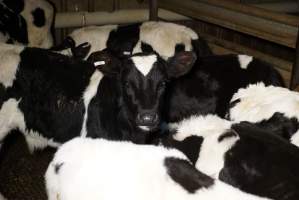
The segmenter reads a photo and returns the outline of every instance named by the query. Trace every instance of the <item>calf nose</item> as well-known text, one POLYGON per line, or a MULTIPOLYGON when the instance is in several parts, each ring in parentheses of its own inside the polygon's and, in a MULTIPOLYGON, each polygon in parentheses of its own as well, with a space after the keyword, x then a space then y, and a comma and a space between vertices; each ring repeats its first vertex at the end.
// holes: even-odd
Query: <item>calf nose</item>
POLYGON ((142 114, 138 114, 137 117, 137 122, 142 125, 146 125, 150 126, 156 124, 158 121, 158 115, 154 113, 140 113, 142 114))

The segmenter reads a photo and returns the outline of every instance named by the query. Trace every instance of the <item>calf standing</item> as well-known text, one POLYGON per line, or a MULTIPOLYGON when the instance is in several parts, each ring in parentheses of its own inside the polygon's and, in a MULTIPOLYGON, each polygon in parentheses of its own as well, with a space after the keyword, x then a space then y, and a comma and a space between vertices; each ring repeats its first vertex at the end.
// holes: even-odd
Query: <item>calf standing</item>
POLYGON ((185 52, 175 57, 168 62, 164 61, 157 54, 138 54, 127 58, 119 59, 106 52, 97 54, 98 61, 94 63, 73 59, 66 56, 41 49, 20 47, 11 45, 1 45, 0 58, 2 58, 0 74, 1 85, 0 90, 0 141, 12 130, 17 128, 24 134, 31 149, 44 147, 48 145, 56 147, 60 144, 76 136, 100 137, 119 140, 129 140, 139 143, 145 143, 151 132, 159 128, 161 117, 161 108, 164 99, 165 83, 169 78, 174 78, 184 74, 190 69, 195 59, 193 53, 185 52))

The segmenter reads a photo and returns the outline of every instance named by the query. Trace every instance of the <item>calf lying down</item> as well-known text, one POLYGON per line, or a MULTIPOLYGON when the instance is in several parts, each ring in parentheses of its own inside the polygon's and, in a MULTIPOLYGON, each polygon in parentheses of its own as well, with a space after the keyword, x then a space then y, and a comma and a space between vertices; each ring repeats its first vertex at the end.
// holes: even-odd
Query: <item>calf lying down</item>
POLYGON ((299 146, 299 121, 298 123, 299 115, 299 93, 290 90, 285 88, 270 86, 265 86, 262 82, 257 84, 249 85, 247 88, 241 89, 236 93, 233 96, 230 103, 230 109, 226 117, 234 121, 246 121, 254 123, 258 126, 264 129, 268 130, 277 135, 290 141, 297 146, 299 146))
POLYGON ((215 180, 195 169, 182 153, 174 149, 167 149, 163 147, 144 145, 137 145, 127 142, 121 142, 109 141, 102 139, 90 139, 76 138, 66 143, 60 147, 49 166, 45 176, 46 180, 46 186, 49 200, 109 200, 123 199, 124 200, 146 200, 185 199, 212 200, 223 199, 224 196, 231 200, 251 200, 266 199, 241 192, 241 191, 218 180, 215 180))
POLYGON ((180 150, 194 163, 196 168, 207 175, 221 180, 238 188, 246 192, 278 200, 299 200, 299 149, 287 141, 248 122, 236 123, 231 122, 213 115, 206 116, 194 116, 179 123, 171 125, 175 130, 173 134, 162 142, 165 146, 175 147, 180 150))

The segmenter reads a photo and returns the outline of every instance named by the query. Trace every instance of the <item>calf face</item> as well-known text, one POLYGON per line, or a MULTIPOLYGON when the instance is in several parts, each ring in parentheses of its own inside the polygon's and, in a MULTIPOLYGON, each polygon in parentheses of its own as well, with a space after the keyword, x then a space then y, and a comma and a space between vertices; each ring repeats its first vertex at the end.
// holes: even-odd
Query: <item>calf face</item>
POLYGON ((145 131, 154 131, 159 127, 161 119, 161 111, 163 104, 164 94, 167 84, 167 82, 174 78, 181 76, 190 70, 196 58, 195 54, 191 52, 181 52, 171 58, 167 61, 165 61, 156 54, 147 54, 143 53, 134 55, 128 58, 119 59, 106 52, 96 52, 90 56, 89 61, 96 63, 103 60, 105 64, 103 65, 101 70, 109 74, 108 71, 116 73, 118 77, 121 96, 121 108, 125 117, 132 127, 136 127, 140 130, 145 131))

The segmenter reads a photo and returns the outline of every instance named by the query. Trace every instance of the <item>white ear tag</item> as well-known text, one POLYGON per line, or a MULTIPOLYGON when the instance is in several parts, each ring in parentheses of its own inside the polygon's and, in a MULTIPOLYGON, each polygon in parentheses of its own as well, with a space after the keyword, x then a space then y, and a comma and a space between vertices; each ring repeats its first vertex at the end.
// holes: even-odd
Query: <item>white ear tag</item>
POLYGON ((123 55, 131 55, 131 52, 129 51, 125 51, 124 50, 123 55))
POLYGON ((95 66, 105 65, 105 61, 96 61, 98 62, 94 62, 94 66, 97 67, 95 66))

